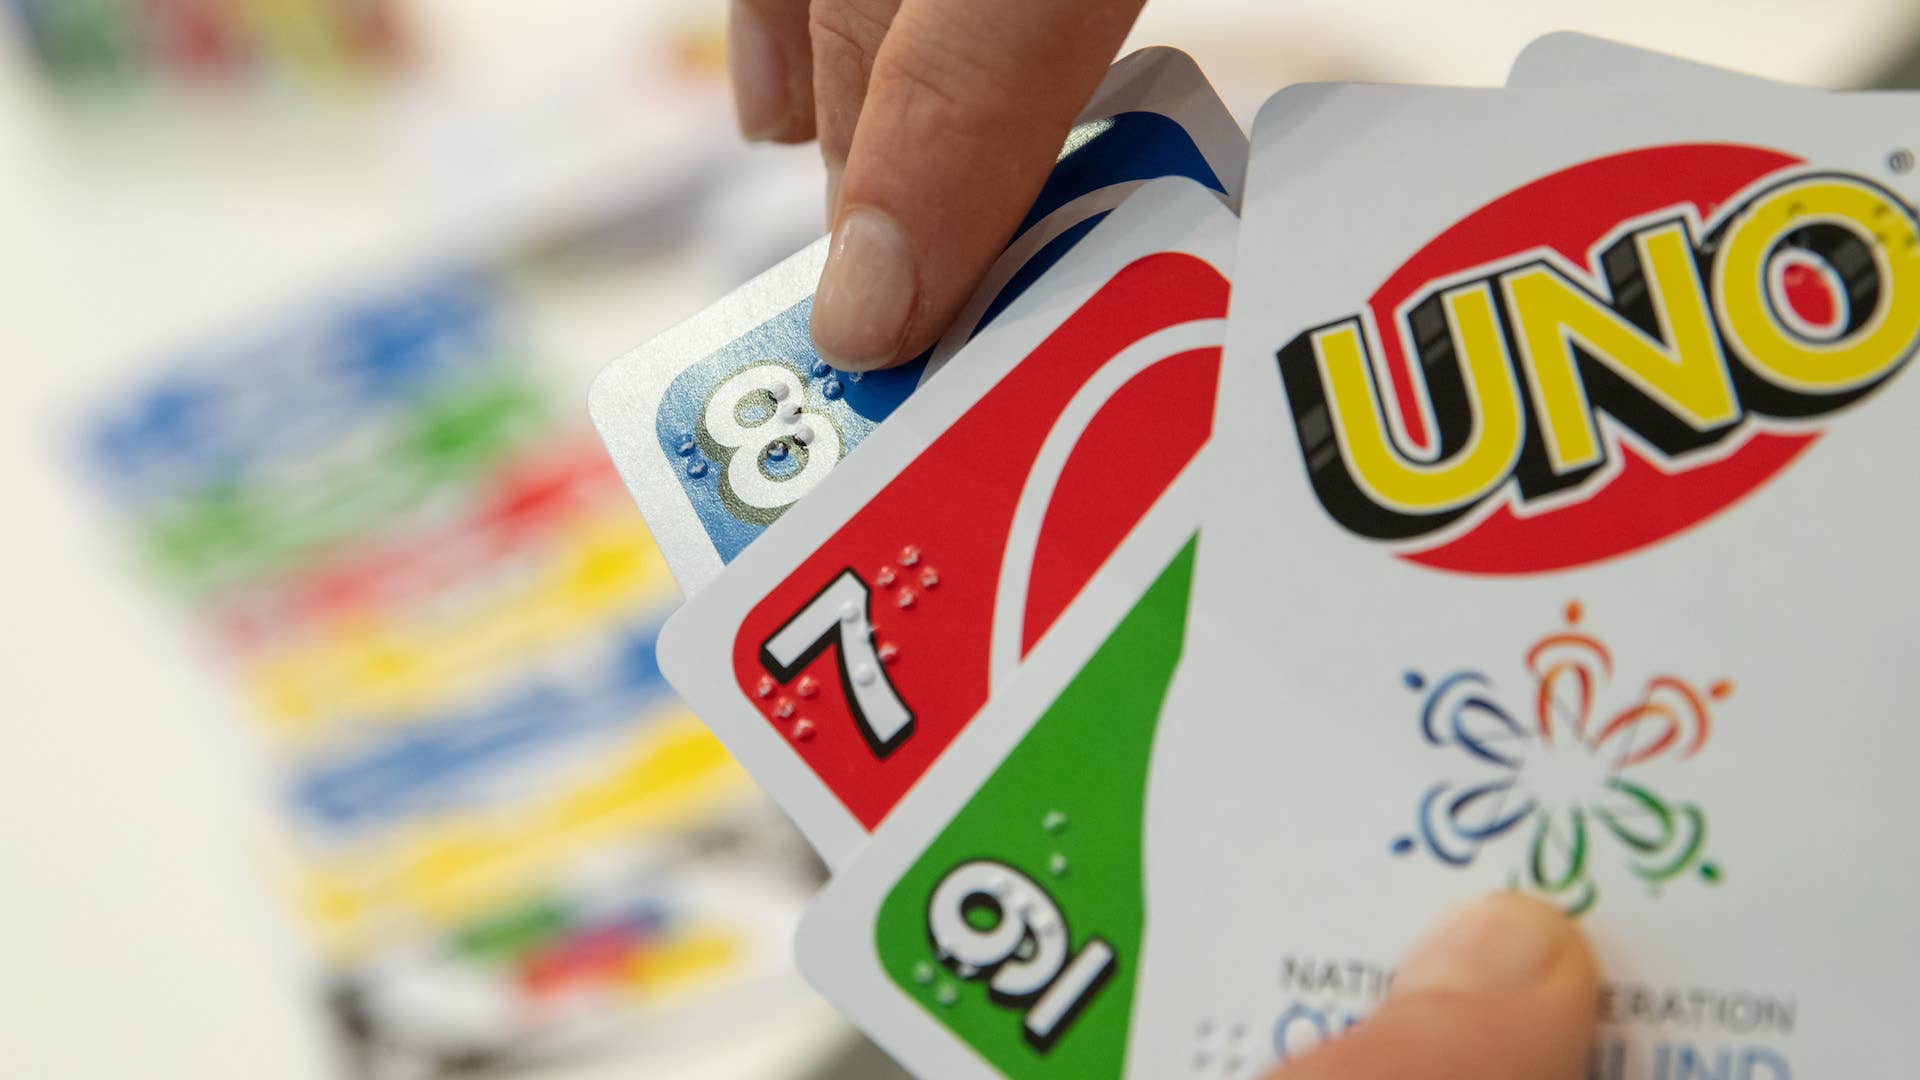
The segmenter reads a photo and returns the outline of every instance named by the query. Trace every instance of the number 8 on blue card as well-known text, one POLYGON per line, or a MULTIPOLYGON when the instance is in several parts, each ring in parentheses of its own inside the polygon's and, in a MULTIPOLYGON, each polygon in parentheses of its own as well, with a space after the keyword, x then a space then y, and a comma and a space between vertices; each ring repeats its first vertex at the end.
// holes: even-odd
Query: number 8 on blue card
POLYGON ((811 490, 956 351, 1038 280, 1129 195, 1146 182, 1171 175, 1192 179, 1216 191, 1236 211, 1247 151, 1244 134, 1190 58, 1174 50, 1155 48, 1133 54, 1116 65, 1075 128, 1036 204, 966 310, 932 352, 898 369, 861 375, 833 370, 814 352, 809 335, 812 293, 826 255, 826 240, 815 243, 686 323, 609 366, 591 395, 594 418, 682 589, 693 595, 811 490))

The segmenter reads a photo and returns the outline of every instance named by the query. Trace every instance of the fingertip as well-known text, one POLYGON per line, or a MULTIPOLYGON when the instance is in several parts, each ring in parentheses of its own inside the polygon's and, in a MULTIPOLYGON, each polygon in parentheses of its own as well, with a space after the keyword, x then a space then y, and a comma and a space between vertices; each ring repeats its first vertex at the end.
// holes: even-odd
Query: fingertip
POLYGON ((815 348, 833 367, 850 371, 869 371, 893 366, 907 358, 906 348, 919 304, 920 278, 911 238, 890 214, 869 206, 855 206, 840 216, 813 306, 811 328, 815 348))
POLYGON ((810 142, 815 138, 815 130, 810 120, 801 116, 772 134, 750 135, 742 131, 742 136, 747 142, 766 143, 781 145, 798 145, 810 142))
POLYGON ((1409 954, 1394 981, 1393 993, 1406 994, 1439 991, 1484 991, 1564 979, 1591 984, 1597 979, 1590 951, 1575 925, 1561 911, 1539 900, 1514 892, 1501 892, 1480 897, 1443 916, 1409 954))
POLYGON ((751 142, 796 143, 812 139, 814 132, 812 101, 806 90, 811 72, 797 69, 791 39, 793 28, 771 17, 769 12, 751 3, 737 2, 732 6, 728 38, 729 71, 734 92, 736 122, 742 137, 751 142))
MULTIPOLYGON (((820 89, 822 147, 830 164, 838 162, 836 130, 851 133, 836 199, 842 222, 858 207, 873 207, 897 221, 918 259, 910 285, 891 285, 912 301, 889 309, 896 316, 881 334, 877 306, 856 320, 844 307, 816 306, 816 340, 824 350, 849 367, 869 368, 901 363, 934 344, 988 275, 1040 195, 1070 127, 1098 85, 1139 8, 1138 0, 1060 0, 1036 5, 1029 0, 973 0, 964 4, 933 0, 895 0, 898 9, 862 78, 866 92, 855 126, 833 119, 834 96, 820 89), (868 332, 851 332, 862 321, 868 332)), ((833 66, 815 56, 821 71, 833 66)))
POLYGON ((1476 899, 1443 916, 1408 954, 1379 1006, 1349 1031, 1278 1067, 1266 1080, 1351 1080, 1356 1077, 1392 1077, 1396 1080, 1447 1080, 1468 1075, 1478 1080, 1581 1080, 1597 1027, 1598 972, 1591 953, 1576 925, 1556 908, 1510 891, 1476 899))

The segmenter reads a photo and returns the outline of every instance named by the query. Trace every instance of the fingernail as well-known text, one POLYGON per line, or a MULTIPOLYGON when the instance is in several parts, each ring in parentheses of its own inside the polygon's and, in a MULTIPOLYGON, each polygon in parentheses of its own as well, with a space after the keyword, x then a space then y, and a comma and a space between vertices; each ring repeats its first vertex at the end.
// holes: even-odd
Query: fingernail
POLYGON ((827 228, 831 230, 836 220, 841 183, 846 165, 829 162, 826 165, 826 216, 827 228))
POLYGON ((1576 932, 1564 916, 1544 903, 1509 892, 1478 899, 1448 914, 1414 947, 1393 979, 1393 994, 1442 991, 1476 991, 1523 987, 1545 980, 1568 950, 1576 932))
POLYGON ((841 216, 815 300, 812 316, 812 331, 816 347, 833 366, 851 370, 868 370, 894 362, 906 336, 919 289, 909 239, 890 215, 869 207, 856 207, 841 216))
POLYGON ((768 141, 781 138, 791 121, 793 109, 787 63, 769 27, 750 5, 736 3, 729 33, 729 65, 734 88, 738 125, 743 136, 752 141, 768 141))

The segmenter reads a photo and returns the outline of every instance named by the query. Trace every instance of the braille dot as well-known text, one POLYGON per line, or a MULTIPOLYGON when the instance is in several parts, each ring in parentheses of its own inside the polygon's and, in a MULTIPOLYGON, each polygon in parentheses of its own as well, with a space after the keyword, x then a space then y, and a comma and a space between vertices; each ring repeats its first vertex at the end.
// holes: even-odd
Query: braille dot
POLYGON ((815 726, 810 720, 803 718, 794 723, 792 730, 792 735, 795 740, 802 743, 811 741, 815 733, 815 726))
POLYGON ((913 977, 916 982, 922 985, 929 985, 934 980, 934 967, 929 963, 922 961, 915 965, 913 972, 913 977))
POLYGON ((784 401, 793 394, 793 387, 787 385, 787 380, 783 379, 767 388, 767 393, 773 396, 773 400, 777 402, 784 401))
POLYGON ((815 432, 810 424, 802 423, 797 426, 793 434, 793 438, 796 443, 803 447, 811 445, 815 438, 815 432))
POLYGON ((912 589, 901 589, 897 595, 896 606, 902 610, 909 610, 917 604, 917 596, 912 589))
POLYGON ((832 369, 824 360, 817 360, 810 366, 810 374, 815 378, 824 378, 828 377, 832 369))
POLYGON ((1058 834, 1064 830, 1068 822, 1067 816, 1059 810, 1051 810, 1043 817, 1042 824, 1043 830, 1050 834, 1058 834))
POLYGON ((796 685, 795 690, 802 699, 811 699, 818 695, 819 690, 818 683, 809 675, 801 679, 796 685))
POLYGON ((844 385, 837 379, 828 379, 822 386, 822 394, 827 400, 832 401, 841 399, 845 391, 844 385))
POLYGON ((851 600, 841 605, 840 614, 840 621, 849 624, 858 622, 862 614, 860 606, 851 600))
POLYGON ((865 686, 871 685, 876 681, 877 673, 871 665, 862 663, 854 665, 851 671, 852 679, 856 685, 865 686))
POLYGON ((697 449, 697 443, 694 435, 688 434, 681 437, 676 449, 679 455, 685 457, 692 456, 697 449))
POLYGON ((778 441, 771 444, 766 451, 768 460, 774 463, 784 462, 790 455, 790 451, 786 442, 778 441))
POLYGON ((957 1000, 958 995, 956 988, 950 984, 944 984, 936 992, 936 1001, 943 1006, 952 1006, 957 1000))
POLYGON ((878 657, 883 664, 892 665, 899 657, 899 648, 891 643, 886 643, 879 646, 877 650, 878 657))
POLYGON ((897 581, 897 576, 891 567, 883 567, 876 575, 875 579, 878 586, 882 588, 890 587, 897 581))
POLYGON ((1068 861, 1064 854, 1056 852, 1050 856, 1048 864, 1049 871, 1052 876, 1059 877, 1066 875, 1068 867, 1068 861))
POLYGON ((754 693, 757 698, 764 699, 771 696, 776 688, 775 682, 769 677, 763 676, 756 685, 754 693))
POLYGON ((775 703, 774 712, 775 718, 784 720, 792 717, 795 711, 795 705, 791 699, 782 697, 775 703))
POLYGON ((900 566, 909 568, 918 564, 922 556, 921 548, 916 545, 908 545, 901 550, 898 560, 900 566))
POLYGON ((1412 837, 1408 836, 1403 836, 1394 840, 1391 846, 1392 854, 1399 856, 1404 856, 1413 852, 1416 845, 1412 837))
POLYGON ((940 575, 932 568, 926 568, 920 576, 920 583, 923 588, 930 590, 938 587, 941 581, 940 575))
POLYGON ((709 465, 706 460, 699 458, 693 458, 686 466, 686 472, 688 476, 697 479, 704 477, 708 471, 709 465))

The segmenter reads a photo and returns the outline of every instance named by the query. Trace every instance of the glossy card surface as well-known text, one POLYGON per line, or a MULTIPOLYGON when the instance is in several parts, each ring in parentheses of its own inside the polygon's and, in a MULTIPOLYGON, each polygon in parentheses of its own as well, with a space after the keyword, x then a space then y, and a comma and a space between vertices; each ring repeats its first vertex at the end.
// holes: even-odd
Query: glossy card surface
POLYGON ((1904 465, 1920 395, 1907 368, 1920 341, 1920 186, 1897 153, 1916 107, 1896 96, 1700 94, 1679 105, 1655 95, 1356 87, 1298 87, 1269 104, 1258 129, 1190 606, 1143 622, 1184 628, 1172 686, 1158 710, 1036 703, 986 711, 815 904, 801 930, 803 967, 819 988, 916 1070, 955 1076, 1253 1077, 1365 1018, 1419 930, 1451 903, 1500 887, 1529 891, 1580 918, 1607 975, 1590 1075, 1610 1080, 1878 1075, 1908 1053, 1903 987, 1920 954, 1908 917, 1920 878, 1898 857, 1910 822, 1896 802, 1920 739, 1903 719, 1905 654, 1919 637, 1913 472, 1904 465), (1078 777, 1097 745, 1105 782, 1092 799, 1078 777), (1426 160, 1417 187, 1404 182, 1409 155, 1426 160))
POLYGON ((1184 177, 1213 189, 1236 209, 1246 153, 1246 138, 1190 58, 1158 47, 1133 54, 1116 65, 1077 126, 1039 199, 975 298, 940 344, 926 357, 897 369, 864 375, 834 371, 814 353, 809 334, 812 294, 826 256, 826 240, 816 243, 688 322, 611 365, 596 384, 590 404, 598 427, 684 591, 695 594, 801 498, 811 491, 936 369, 1002 313, 1142 184, 1159 177, 1184 177))
POLYGON ((1121 1076, 1146 916, 1141 889, 1111 887, 1115 877, 1142 873, 1145 779, 1157 720, 1183 652, 1206 474, 1218 465, 1208 451, 1158 505, 1021 674, 991 703, 877 833, 871 849, 842 870, 803 921, 796 951, 807 979, 915 1074, 934 1076, 1121 1076), (996 926, 967 928, 965 918, 982 905, 999 912, 996 926), (1031 957, 1014 960, 1025 942, 1031 957))
POLYGON ((1200 186, 1167 180, 1142 190, 954 362, 937 393, 914 397, 874 439, 875 450, 857 457, 669 623, 662 640, 662 668, 700 714, 834 864, 845 860, 992 694, 1022 667, 1028 655, 1204 444, 1210 432, 1235 218, 1200 186))
POLYGON ((1249 249, 1341 254, 1304 290, 1283 260, 1243 260, 1220 438, 1224 455, 1284 462, 1254 496, 1207 521, 1190 651, 1215 659, 1182 671, 1148 793, 1158 808, 1148 905, 1186 927, 1204 909, 1213 925, 1154 943, 1154 1037, 1135 1044, 1141 1066, 1187 1060, 1201 1019, 1267 1034, 1262 1054, 1285 1058, 1376 1005, 1378 982, 1284 977, 1332 961, 1383 974, 1445 904, 1503 885, 1534 893, 1580 917, 1608 976, 1593 1074, 1613 1078, 1872 1074, 1900 1045, 1889 991, 1920 950, 1896 913, 1920 884, 1906 867, 1857 855, 1898 839, 1897 815, 1874 815, 1863 792, 1889 790, 1917 739, 1899 723, 1898 642, 1920 640, 1912 603, 1920 577, 1896 538, 1913 530, 1913 481, 1894 463, 1919 402, 1905 372, 1920 336, 1918 185, 1895 153, 1917 112, 1912 100, 1731 89, 1725 95, 1421 92, 1354 87, 1292 91, 1271 109, 1248 225, 1249 249), (1296 821, 1312 806, 1320 823, 1296 834, 1284 861, 1238 860, 1253 821, 1296 821), (1393 153, 1438 143, 1451 151, 1413 199, 1378 172, 1393 153), (1283 530, 1289 553, 1256 606, 1239 571, 1283 530), (1308 207, 1371 206, 1361 242, 1308 207), (1877 747, 1873 755, 1812 751, 1809 738, 1877 747), (1291 659, 1271 677, 1251 662, 1275 654, 1291 659), (1271 608, 1322 613, 1316 620, 1273 620, 1271 608))

